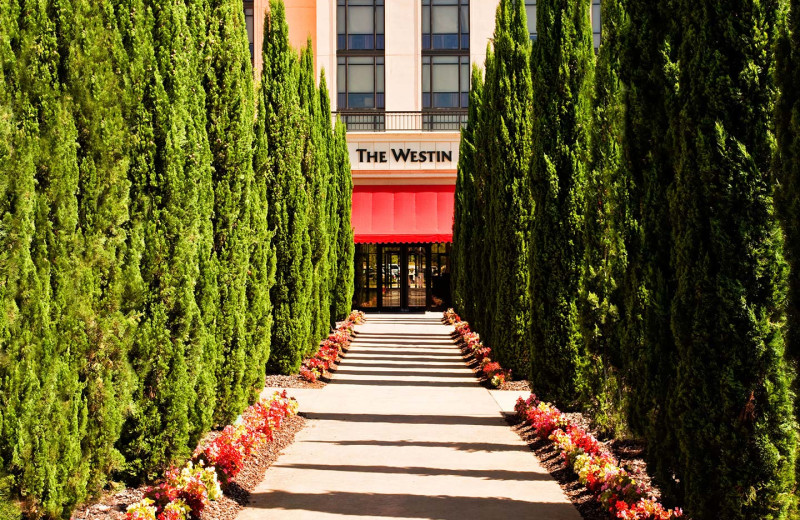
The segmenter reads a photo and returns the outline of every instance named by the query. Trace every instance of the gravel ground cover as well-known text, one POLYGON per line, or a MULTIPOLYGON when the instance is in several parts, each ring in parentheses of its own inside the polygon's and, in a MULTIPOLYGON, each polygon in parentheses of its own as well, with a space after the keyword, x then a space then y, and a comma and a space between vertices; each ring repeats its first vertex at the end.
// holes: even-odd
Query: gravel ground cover
POLYGON ((265 386, 272 388, 310 388, 317 389, 322 388, 327 384, 320 380, 313 382, 309 382, 297 375, 286 375, 274 374, 272 375, 267 375, 265 381, 265 386))
MULTIPOLYGON (((274 432, 274 441, 264 445, 255 453, 248 457, 242 470, 227 488, 223 497, 211 503, 202 514, 201 520, 233 520, 248 501, 250 493, 263 478, 267 468, 276 461, 282 451, 294 441, 295 436, 305 425, 306 419, 298 415, 285 418, 280 429, 274 432)), ((73 513, 72 520, 122 520, 128 505, 141 500, 148 486, 142 486, 109 494, 96 503, 84 506, 73 513)), ((203 443, 211 442, 220 432, 212 432, 204 438, 203 443)))

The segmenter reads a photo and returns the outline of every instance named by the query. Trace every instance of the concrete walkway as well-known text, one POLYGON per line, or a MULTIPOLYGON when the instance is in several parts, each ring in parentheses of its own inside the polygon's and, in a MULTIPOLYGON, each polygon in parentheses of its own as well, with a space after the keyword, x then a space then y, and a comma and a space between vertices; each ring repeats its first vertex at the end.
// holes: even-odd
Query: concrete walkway
POLYGON ((479 386, 448 335, 453 328, 441 325, 439 313, 422 315, 370 315, 331 384, 320 390, 289 390, 299 400, 301 412, 312 420, 272 467, 253 494, 249 506, 239 514, 238 520, 268 519, 395 518, 458 520, 514 518, 519 519, 580 520, 580 516, 557 484, 539 464, 533 454, 503 420, 500 413, 515 397, 506 393, 494 394, 479 386))

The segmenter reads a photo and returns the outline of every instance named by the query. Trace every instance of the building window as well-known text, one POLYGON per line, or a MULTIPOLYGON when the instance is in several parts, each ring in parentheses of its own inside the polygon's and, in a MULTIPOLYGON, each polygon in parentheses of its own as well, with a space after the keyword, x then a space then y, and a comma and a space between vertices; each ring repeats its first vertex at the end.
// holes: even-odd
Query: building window
POLYGON ((593 34, 593 40, 595 49, 599 48, 601 41, 601 0, 592 0, 592 9, 591 13, 593 34))
POLYGON ((337 11, 337 46, 339 50, 384 50, 384 0, 338 0, 337 11))
POLYGON ((338 95, 337 102, 339 109, 385 109, 384 64, 384 57, 339 56, 338 61, 338 95))
POLYGON ((469 0, 422 0, 422 50, 469 50, 469 0))
POLYGON ((527 20, 527 23, 531 41, 535 41, 538 37, 537 28, 537 0, 526 0, 525 4, 527 20))
POLYGON ((423 109, 468 109, 470 72, 469 55, 465 56, 423 56, 423 79, 423 109))
MULTIPOLYGON (((385 85, 384 32, 385 0, 337 0, 337 109, 342 110, 379 112, 385 110, 385 85)), ((377 128, 383 126, 383 112, 367 116, 352 115, 342 118, 350 129, 352 124, 368 124, 377 128)))
POLYGON ((254 14, 253 1, 244 1, 243 3, 244 9, 246 30, 247 30, 251 60, 252 63, 254 59, 254 14))

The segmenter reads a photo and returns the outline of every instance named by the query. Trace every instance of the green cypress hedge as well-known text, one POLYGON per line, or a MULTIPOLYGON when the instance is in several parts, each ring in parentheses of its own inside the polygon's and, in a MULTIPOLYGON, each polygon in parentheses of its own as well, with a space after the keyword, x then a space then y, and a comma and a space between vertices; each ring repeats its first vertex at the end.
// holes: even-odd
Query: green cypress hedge
POLYGON ((329 244, 327 187, 330 183, 327 145, 323 137, 323 126, 331 127, 330 119, 323 121, 319 90, 315 81, 314 59, 312 44, 309 37, 306 48, 302 51, 300 61, 299 95, 301 107, 305 116, 303 123, 305 131, 303 165, 309 202, 309 219, 308 223, 311 249, 312 277, 312 285, 309 300, 311 327, 310 343, 306 354, 317 351, 318 343, 330 333, 330 306, 328 252, 329 244))
POLYGON ((667 191, 674 177, 671 153, 668 149, 669 123, 667 107, 675 91, 675 69, 671 54, 675 34, 667 6, 661 3, 644 0, 628 0, 625 5, 629 19, 621 57, 621 76, 626 92, 626 111, 623 143, 629 180, 629 227, 625 231, 625 246, 628 262, 622 283, 622 313, 621 349, 624 355, 625 379, 628 389, 628 408, 626 414, 630 430, 646 439, 648 466, 659 481, 659 485, 669 494, 674 494, 672 474, 674 470, 672 455, 677 450, 674 429, 667 409, 668 397, 675 380, 676 353, 670 325, 670 307, 675 288, 675 278, 671 262, 671 230, 668 212, 667 191))
POLYGON ((336 290, 332 298, 332 316, 334 321, 344 320, 351 312, 354 290, 354 256, 355 252, 354 233, 351 221, 353 184, 352 179, 346 137, 346 128, 343 122, 337 119, 334 129, 334 136, 330 151, 335 168, 335 178, 333 182, 337 187, 338 198, 339 202, 337 210, 338 228, 338 234, 333 241, 336 245, 337 255, 336 281, 335 286, 336 290))
POLYGON ((626 398, 622 390, 619 371, 623 365, 620 344, 622 296, 621 285, 626 267, 625 234, 630 225, 627 221, 629 181, 624 163, 622 146, 625 110, 622 86, 620 82, 620 50, 624 28, 625 18, 620 0, 605 0, 601 6, 601 22, 602 43, 597 57, 592 108, 591 146, 585 196, 584 244, 582 282, 580 289, 579 316, 582 338, 589 358, 588 391, 580 400, 589 407, 596 424, 604 430, 624 429, 623 403, 626 398))
MULTIPOLYGON (((788 286, 786 351, 793 370, 795 401, 795 420, 800 420, 800 401, 797 397, 799 380, 797 376, 800 363, 800 230, 797 225, 800 220, 800 92, 796 89, 800 81, 800 0, 790 0, 787 20, 776 48, 776 80, 780 90, 775 110, 775 120, 777 148, 775 157, 776 205, 783 225, 784 237, 784 255, 790 267, 788 286)), ((796 456, 797 466, 795 481, 795 497, 800 483, 800 456, 796 456)), ((800 512, 795 509, 793 518, 800 518, 800 512)))
POLYGON ((80 317, 73 299, 77 296, 76 275, 80 269, 81 239, 77 228, 79 168, 76 146, 77 130, 71 103, 63 91, 59 74, 64 57, 54 22, 43 5, 32 2, 12 2, 3 9, 3 28, 9 31, 3 54, 12 62, 4 62, 4 110, 12 125, 7 129, 13 148, 7 148, 3 160, 14 174, 6 176, 3 183, 3 289, 2 356, 0 363, 3 404, 3 432, 2 439, 3 479, 16 492, 28 495, 28 504, 55 517, 85 496, 88 469, 79 445, 86 433, 88 417, 78 373, 82 363, 79 351, 86 346, 80 342, 76 350, 64 333, 80 333, 80 317))
POLYGON ((670 194, 670 216, 673 223, 673 258, 677 282, 671 317, 677 352, 676 386, 671 398, 679 449, 676 466, 682 499, 695 518, 786 519, 794 483, 795 427, 782 334, 784 286, 780 236, 774 216, 771 179, 768 173, 772 150, 771 117, 773 97, 772 54, 780 8, 778 2, 730 1, 709 3, 701 10, 694 2, 681 1, 677 3, 683 35, 678 53, 680 86, 672 118, 676 178, 670 194))
MULTIPOLYGON (((471 247, 475 288, 473 293, 475 298, 473 306, 475 313, 473 320, 476 330, 486 333, 491 326, 490 299, 495 293, 493 292, 489 241, 488 218, 490 198, 489 187, 492 173, 489 158, 489 148, 492 137, 486 130, 490 111, 485 109, 492 85, 484 80, 481 105, 475 124, 475 197, 477 209, 473 224, 474 228, 472 233, 475 238, 471 247)), ((492 46, 488 45, 484 69, 484 78, 488 78, 494 74, 495 61, 492 46)))
POLYGON ((565 406, 576 404, 587 383, 585 374, 587 361, 578 323, 578 292, 581 285, 581 261, 583 253, 583 214, 585 209, 584 194, 588 166, 589 129, 591 121, 590 98, 594 61, 588 2, 576 0, 540 0, 537 5, 537 22, 538 38, 533 59, 533 82, 535 117, 531 170, 534 211, 530 253, 530 296, 533 311, 531 349, 532 385, 542 397, 555 400, 565 406))
POLYGON ((258 97, 258 127, 263 129, 263 136, 257 135, 257 174, 266 177, 269 207, 268 224, 272 234, 272 247, 276 255, 276 279, 271 291, 273 318, 271 353, 267 368, 280 373, 296 372, 310 343, 309 290, 311 286, 311 272, 310 241, 308 225, 308 198, 302 168, 303 144, 299 99, 299 64, 296 53, 289 45, 283 2, 272 1, 264 25, 263 71, 258 97))
MULTIPOLYGON (((0 505, 0 517, 20 517, 19 503, 30 517, 68 518, 72 509, 116 480, 137 482, 160 475, 172 463, 181 463, 212 423, 227 423, 260 394, 269 353, 273 319, 272 291, 276 274, 275 235, 305 254, 297 264, 284 263, 284 277, 301 290, 286 292, 280 307, 300 314, 282 322, 301 331, 287 356, 296 360, 313 340, 307 296, 312 281, 307 186, 300 167, 301 133, 280 131, 300 120, 298 95, 299 64, 288 46, 285 22, 271 48, 283 56, 282 66, 263 74, 284 74, 290 84, 267 100, 294 102, 277 126, 264 109, 256 121, 253 78, 241 4, 235 0, 191 0, 181 3, 146 0, 13 0, 0 4, 0 169, 13 173, 0 179, 0 277, 0 505), (287 182, 276 192, 275 175, 287 182)), ((344 128, 337 130, 335 147, 329 113, 311 79, 315 103, 304 116, 321 136, 320 155, 326 169, 337 151, 337 182, 350 183, 344 128)), ((340 237, 322 237, 325 248, 349 251, 349 259, 319 282, 328 291, 333 279, 349 281, 347 313, 352 295, 352 234, 348 203, 341 212, 351 245, 339 247, 340 237)), ((326 330, 334 306, 325 304, 318 309, 326 330)), ((329 194, 331 181, 322 177, 318 192, 329 194)), ((277 355, 275 365, 287 367, 286 360, 277 355)))
POLYGON ((483 75, 477 64, 473 64, 469 102, 469 112, 467 124, 462 130, 459 151, 459 158, 455 197, 454 222, 452 263, 453 261, 452 278, 455 306, 464 319, 473 323, 475 314, 474 305, 477 296, 475 282, 480 276, 475 261, 475 242, 480 239, 475 233, 480 211, 476 198, 476 133, 482 105, 483 75))
POLYGON ((151 162, 144 167, 150 169, 137 179, 139 196, 148 198, 143 232, 144 248, 141 269, 146 288, 143 305, 144 310, 133 352, 132 366, 139 377, 134 394, 135 407, 129 418, 123 445, 131 474, 156 476, 168 465, 189 455, 190 432, 196 431, 192 418, 197 373, 195 367, 202 371, 203 353, 200 347, 206 340, 206 331, 196 296, 200 268, 199 241, 194 239, 201 231, 200 214, 206 175, 210 174, 209 165, 192 159, 203 152, 198 133, 198 125, 192 119, 194 102, 190 97, 195 70, 192 57, 181 49, 194 48, 192 36, 188 29, 186 6, 177 4, 145 3, 145 9, 153 14, 151 20, 141 20, 137 30, 153 29, 153 68, 145 68, 146 80, 152 82, 152 104, 145 102, 152 122, 151 162))
POLYGON ((488 161, 493 166, 488 185, 490 200, 487 220, 490 239, 492 286, 496 291, 489 293, 493 299, 489 306, 492 317, 490 327, 486 330, 488 342, 501 365, 517 373, 526 373, 530 370, 527 357, 529 349, 528 337, 530 317, 528 294, 529 272, 528 266, 529 224, 532 210, 529 179, 532 125, 529 117, 532 107, 532 98, 530 65, 531 45, 526 19, 524 2, 517 0, 502 0, 498 6, 494 39, 494 68, 486 77, 486 93, 483 108, 487 113, 484 131, 493 137, 489 140, 488 161))
MULTIPOLYGON (((236 3, 225 0, 210 0, 208 4, 208 29, 204 47, 209 59, 204 78, 207 112, 207 131, 212 154, 213 180, 215 190, 213 220, 214 252, 219 263, 216 287, 218 302, 215 306, 214 322, 219 361, 216 370, 216 406, 214 422, 224 424, 230 422, 255 396, 260 389, 269 352, 269 336, 263 328, 265 310, 262 294, 270 289, 260 285, 254 289, 251 281, 256 275, 259 284, 269 283, 269 275, 262 279, 265 269, 261 250, 255 265, 251 267, 252 236, 260 231, 253 228, 251 211, 263 212, 266 208, 253 208, 262 202, 257 197, 253 168, 254 116, 254 85, 243 11, 236 3)), ((262 232, 260 240, 269 240, 262 232)))
POLYGON ((328 240, 327 249, 327 266, 328 270, 327 283, 329 306, 327 310, 327 323, 329 327, 334 325, 337 320, 337 279, 339 271, 339 251, 338 238, 343 226, 338 215, 340 206, 345 203, 342 199, 343 187, 339 187, 334 135, 334 128, 335 124, 332 120, 330 101, 330 93, 328 89, 325 69, 321 70, 318 93, 320 102, 319 121, 321 140, 328 175, 325 193, 328 240))

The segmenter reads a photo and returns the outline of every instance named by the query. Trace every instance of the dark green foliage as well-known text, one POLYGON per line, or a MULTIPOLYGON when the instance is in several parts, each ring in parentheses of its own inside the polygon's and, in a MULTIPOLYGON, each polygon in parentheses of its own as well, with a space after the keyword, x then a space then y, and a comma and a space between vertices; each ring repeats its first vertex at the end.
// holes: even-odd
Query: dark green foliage
POLYGON ((603 429, 610 430, 624 425, 620 417, 624 398, 619 383, 618 369, 623 366, 620 339, 621 282, 625 271, 627 259, 624 247, 624 232, 629 227, 625 219, 628 211, 628 179, 622 156, 622 141, 624 129, 624 98, 619 78, 621 34, 623 30, 624 18, 619 0, 604 0, 601 7, 602 32, 603 40, 596 63, 592 117, 590 162, 587 179, 585 201, 583 272, 580 296, 579 317, 582 337, 589 360, 588 391, 582 398, 583 403, 591 409, 595 423, 603 429))
POLYGON ((745 0, 694 2, 679 0, 676 5, 683 37, 679 49, 679 91, 671 122, 674 139, 675 182, 670 194, 670 215, 673 226, 673 258, 677 283, 671 318, 677 353, 676 385, 670 399, 679 447, 675 464, 681 499, 694 518, 765 519, 785 518, 793 489, 795 436, 782 334, 784 287, 780 237, 773 214, 771 181, 767 173, 772 154, 770 126, 773 95, 771 52, 779 13, 779 1, 754 2, 745 0))
POLYGON ((276 255, 276 279, 271 291, 273 311, 272 345, 268 368, 280 373, 296 372, 310 342, 311 333, 308 296, 311 278, 310 240, 308 226, 308 196, 301 167, 303 148, 299 99, 299 63, 296 55, 289 45, 283 2, 272 0, 264 25, 263 69, 261 85, 258 94, 258 116, 256 127, 255 174, 266 179, 269 214, 268 220, 269 228, 273 234, 272 245, 276 255))
MULTIPOLYGON (((473 323, 478 331, 487 331, 491 328, 490 300, 493 294, 491 285, 492 275, 490 237, 488 233, 488 216, 490 201, 489 191, 492 167, 489 157, 489 149, 492 139, 490 133, 486 131, 489 112, 484 109, 484 100, 488 96, 486 83, 483 87, 481 105, 475 121, 474 137, 475 154, 474 158, 475 178, 475 199, 478 210, 473 219, 473 243, 471 247, 473 265, 471 272, 475 273, 474 287, 475 303, 471 306, 474 310, 473 323)), ((494 59, 492 47, 487 46, 484 76, 488 78, 494 74, 494 59)))
POLYGON ((332 319, 342 321, 350 314, 354 292, 354 255, 355 251, 354 232, 351 222, 352 200, 353 186, 346 137, 346 126, 338 119, 335 125, 333 139, 330 151, 335 168, 332 172, 336 173, 333 181, 337 188, 339 202, 336 217, 338 221, 338 233, 335 239, 337 254, 337 264, 335 280, 335 291, 332 297, 332 319))
POLYGON ((497 12, 494 40, 494 67, 486 75, 483 106, 486 116, 483 131, 492 136, 487 153, 492 169, 487 189, 490 203, 487 212, 487 220, 492 278, 489 307, 492 317, 490 327, 485 330, 487 341, 500 364, 518 373, 526 373, 528 369, 530 307, 528 297, 529 271, 528 267, 529 221, 532 210, 529 179, 532 125, 530 117, 532 98, 530 64, 531 44, 526 22, 524 2, 516 0, 501 0, 497 12))
POLYGON ((476 243, 481 237, 476 235, 479 220, 483 218, 482 209, 477 203, 476 182, 477 177, 476 164, 476 133, 481 112, 483 91, 483 76, 480 68, 474 63, 472 72, 468 121, 466 127, 462 129, 461 136, 455 198, 452 263, 454 302, 458 311, 464 319, 474 323, 475 310, 474 303, 478 300, 480 288, 475 283, 481 276, 476 260, 480 252, 476 250, 476 243))
POLYGON ((586 384, 586 357, 578 321, 578 297, 582 274, 584 193, 589 159, 589 128, 591 120, 590 102, 594 59, 588 2, 576 0, 541 0, 537 5, 538 38, 532 59, 535 114, 531 182, 535 208, 531 238, 530 295, 533 312, 531 346, 532 384, 537 392, 566 406, 576 403, 586 384))
MULTIPOLYGON (((634 432, 646 438, 649 466, 655 475, 672 475, 672 455, 675 451, 675 439, 667 411, 667 398, 675 378, 675 349, 670 326, 670 308, 675 282, 670 260, 671 234, 668 212, 667 191, 674 177, 667 139, 669 123, 667 108, 675 89, 674 68, 670 60, 671 43, 679 31, 673 31, 669 21, 673 19, 668 4, 643 0, 626 0, 626 9, 629 19, 624 48, 621 53, 621 76, 626 89, 626 109, 623 145, 629 177, 629 227, 624 232, 628 266, 622 281, 621 343, 628 387, 629 407, 627 414, 629 426, 634 432)), ((671 488, 672 478, 658 482, 663 489, 671 488)))
MULTIPOLYGON (((75 505, 100 492, 112 478, 139 481, 160 475, 169 464, 182 463, 213 421, 229 422, 261 392, 272 333, 271 291, 275 277, 275 247, 284 252, 281 332, 293 360, 276 358, 276 364, 291 371, 313 339, 308 302, 312 286, 311 244, 307 222, 309 195, 324 201, 317 218, 326 225, 332 213, 327 174, 315 175, 314 192, 300 170, 303 135, 315 136, 319 171, 327 172, 330 164, 347 164, 343 129, 333 148, 329 106, 321 101, 311 76, 306 120, 299 116, 298 62, 288 47, 284 15, 271 48, 276 58, 264 77, 278 79, 262 91, 265 109, 254 128, 254 87, 241 3, 234 0, 190 0, 178 3, 149 0, 14 0, 0 5, 0 172, 0 266, 0 517, 19 517, 18 500, 31 517, 67 518, 75 505), (332 149, 346 158, 334 162, 332 149), (253 157, 257 129, 259 155, 253 157)), ((325 300, 333 275, 321 274, 318 335, 327 330, 331 312, 325 300)), ((317 236, 318 268, 325 273, 332 238, 317 236)), ((349 261, 341 271, 352 270, 352 233, 349 261)))
MULTIPOLYGON (((791 0, 787 21, 776 49, 776 76, 780 94, 776 104, 775 117, 777 152, 775 156, 776 200, 778 215, 782 221, 784 234, 784 255, 790 267, 788 286, 786 349, 795 380, 795 396, 798 395, 798 366, 800 362, 800 228, 797 224, 800 220, 800 92, 797 87, 800 83, 800 0, 791 0)), ((795 486, 795 497, 800 479, 800 456, 798 456, 795 486)), ((800 399, 795 397, 795 421, 800 417, 800 399)), ((794 518, 800 518, 800 512, 794 511, 794 518)))
MULTIPOLYGON (((208 4, 208 34, 205 49, 209 56, 209 66, 205 72, 205 85, 207 112, 207 131, 213 157, 214 214, 214 250, 219 263, 218 287, 219 295, 216 305, 216 337, 219 359, 216 372, 216 395, 218 402, 214 420, 220 424, 229 423, 250 402, 256 389, 260 390, 269 351, 269 335, 257 325, 264 321, 262 300, 253 311, 259 315, 249 320, 248 285, 252 236, 250 206, 255 201, 253 192, 254 88, 242 7, 238 2, 227 0, 210 0, 208 4), (253 325, 257 330, 248 330, 253 325)), ((259 287, 259 291, 269 290, 259 287)))
MULTIPOLYGON (((327 221, 327 267, 328 271, 327 282, 328 299, 327 320, 328 327, 335 325, 338 288, 336 284, 339 270, 339 253, 338 240, 341 224, 338 214, 340 206, 345 203, 341 199, 340 193, 342 190, 339 185, 334 136, 334 126, 332 120, 330 105, 330 93, 328 89, 325 71, 323 68, 321 74, 318 91, 320 106, 319 120, 321 141, 324 147, 324 159, 327 164, 328 179, 325 188, 326 205, 325 209, 327 221)), ((347 268, 343 264, 341 268, 347 268)))
POLYGON ((311 323, 310 343, 305 354, 315 351, 320 341, 326 337, 330 331, 330 311, 329 252, 330 241, 328 213, 328 187, 330 183, 330 167, 328 157, 328 144, 324 137, 324 127, 331 128, 330 117, 323 119, 320 91, 315 82, 314 60, 312 44, 309 37, 306 48, 302 51, 300 61, 299 98, 304 117, 303 125, 304 137, 303 168, 309 202, 308 227, 309 231, 311 262, 313 270, 309 298, 309 308, 311 323))

